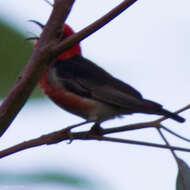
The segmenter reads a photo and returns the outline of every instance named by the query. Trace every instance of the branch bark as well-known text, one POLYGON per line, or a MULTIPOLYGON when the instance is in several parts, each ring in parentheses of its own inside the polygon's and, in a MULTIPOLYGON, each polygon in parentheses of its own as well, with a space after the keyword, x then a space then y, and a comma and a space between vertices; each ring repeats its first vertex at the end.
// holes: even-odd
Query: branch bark
MULTIPOLYGON (((172 152, 175 150, 181 151, 190 152, 190 149, 184 148, 183 147, 171 146, 167 143, 166 145, 159 144, 132 140, 117 138, 110 137, 106 137, 103 135, 114 134, 120 132, 128 131, 147 128, 153 127, 159 130, 159 132, 162 127, 158 119, 150 122, 128 125, 120 127, 116 127, 107 129, 102 129, 97 133, 93 133, 93 130, 81 132, 71 132, 69 131, 75 127, 80 126, 83 124, 87 124, 89 122, 84 122, 79 124, 68 127, 59 131, 44 135, 38 138, 27 141, 11 147, 4 150, 0 151, 0 158, 2 158, 21 151, 43 145, 49 145, 58 143, 63 141, 84 140, 94 140, 105 141, 122 143, 129 144, 140 145, 158 148, 162 148, 171 150, 172 152)), ((184 108, 179 110, 178 113, 190 109, 189 106, 184 107, 184 108)), ((165 120, 168 118, 163 117, 159 120, 165 120)), ((165 142, 167 142, 165 138, 164 137, 165 142)), ((181 135, 180 138, 181 140, 181 135)))
MULTIPOLYGON (((38 138, 27 141, 16 145, 1 151, 0 152, 0 158, 3 158, 12 154, 31 148, 37 147, 43 145, 47 145, 56 144, 63 141, 84 140, 94 140, 105 141, 122 143, 126 144, 130 144, 147 146, 151 147, 168 149, 181 151, 190 152, 190 149, 185 148, 181 147, 164 145, 160 144, 144 142, 118 138, 108 137, 103 136, 101 135, 93 134, 89 131, 73 133, 69 133, 66 129, 63 130, 44 135, 38 138)), ((102 134, 106 134, 106 130, 102 129, 102 134)), ((117 127, 116 130, 118 132, 117 127)), ((145 127, 146 126, 142 127, 145 128, 145 127)))
POLYGON ((47 64, 49 63, 62 52, 65 51, 97 30, 117 16, 135 2, 138 0, 125 0, 118 6, 110 12, 100 19, 93 24, 76 34, 60 43, 56 37, 56 35, 61 29, 62 24, 64 23, 72 7, 74 0, 55 0, 52 13, 46 25, 38 43, 38 47, 35 49, 33 54, 21 75, 19 77, 15 85, 11 90, 9 94, 4 101, 0 107, 0 136, 2 136, 14 119, 25 103, 40 79, 44 71, 47 64))
POLYGON ((57 54, 61 53, 74 45, 84 39, 98 30, 108 23, 120 14, 129 7, 134 4, 137 0, 126 0, 124 1, 109 12, 99 19, 93 23, 88 26, 77 33, 69 37, 53 48, 53 52, 57 54))
POLYGON ((39 41, 38 47, 35 49, 33 54, 21 75, 19 77, 15 85, 11 90, 9 94, 6 98, 2 104, 0 108, 0 136, 3 134, 14 119, 25 103, 28 98, 40 79, 46 66, 53 58, 49 50, 49 46, 51 46, 53 41, 54 43, 57 39, 55 37, 57 31, 61 28, 62 24, 66 19, 75 0, 55 0, 55 2, 53 10, 49 20, 43 32, 39 41))

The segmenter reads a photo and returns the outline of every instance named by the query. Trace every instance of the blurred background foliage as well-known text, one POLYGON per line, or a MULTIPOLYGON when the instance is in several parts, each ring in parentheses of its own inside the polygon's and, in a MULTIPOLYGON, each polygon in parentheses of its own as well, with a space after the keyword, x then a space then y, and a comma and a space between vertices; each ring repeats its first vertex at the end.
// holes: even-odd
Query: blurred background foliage
POLYGON ((25 186, 25 190, 28 187, 35 185, 41 185, 41 186, 45 184, 52 187, 57 186, 67 186, 67 188, 71 188, 84 189, 91 189, 93 190, 98 189, 98 184, 89 179, 86 179, 78 175, 74 174, 69 174, 68 172, 50 171, 36 171, 34 172, 26 173, 22 173, 16 172, 18 173, 12 172, 14 173, 2 172, 0 174, 0 184, 6 186, 10 186, 14 185, 19 186, 25 186))
MULTIPOLYGON (((19 74, 23 69, 32 53, 33 49, 33 46, 31 42, 24 40, 27 38, 21 34, 21 33, 11 26, 7 25, 0 17, 0 34, 1 38, 0 45, 0 57, 1 61, 0 78, 0 98, 4 98, 8 93, 11 88, 14 84, 19 74)), ((33 93, 31 97, 37 97, 35 98, 42 96, 42 94, 38 86, 33 93)))

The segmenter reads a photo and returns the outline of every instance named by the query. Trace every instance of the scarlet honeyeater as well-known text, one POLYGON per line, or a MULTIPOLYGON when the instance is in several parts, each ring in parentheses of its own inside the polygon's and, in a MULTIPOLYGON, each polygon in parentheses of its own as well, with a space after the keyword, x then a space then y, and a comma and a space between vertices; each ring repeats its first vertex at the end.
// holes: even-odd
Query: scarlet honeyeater
MULTIPOLYGON (((136 89, 114 77, 91 61, 85 58, 81 54, 81 49, 79 44, 76 44, 75 46, 58 56, 53 63, 48 65, 43 76, 40 81, 40 86, 44 93, 60 107, 89 121, 94 121, 96 125, 97 125, 106 120, 126 114, 141 113, 163 115, 179 122, 184 122, 185 119, 164 109, 160 104, 143 98, 141 94, 136 89)), ((69 26, 65 24, 63 28, 63 32, 60 38, 64 39, 74 34, 73 30, 69 26)))

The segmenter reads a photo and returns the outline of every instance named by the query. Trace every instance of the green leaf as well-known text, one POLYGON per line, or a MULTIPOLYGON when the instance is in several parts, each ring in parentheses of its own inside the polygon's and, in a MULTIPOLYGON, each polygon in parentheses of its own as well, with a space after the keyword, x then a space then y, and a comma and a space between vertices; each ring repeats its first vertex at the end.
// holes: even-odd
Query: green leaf
MULTIPOLYGON (((33 49, 33 44, 27 41, 26 41, 24 36, 19 33, 16 29, 10 26, 8 26, 0 17, 0 39, 1 37, 0 44, 0 98, 6 97, 9 91, 12 87, 23 69, 32 53, 33 49)), ((33 97, 38 97, 42 95, 42 94, 38 88, 33 94, 33 97)))
POLYGON ((176 190, 190 190, 190 168, 183 160, 179 159, 178 160, 178 174, 176 184, 176 190))

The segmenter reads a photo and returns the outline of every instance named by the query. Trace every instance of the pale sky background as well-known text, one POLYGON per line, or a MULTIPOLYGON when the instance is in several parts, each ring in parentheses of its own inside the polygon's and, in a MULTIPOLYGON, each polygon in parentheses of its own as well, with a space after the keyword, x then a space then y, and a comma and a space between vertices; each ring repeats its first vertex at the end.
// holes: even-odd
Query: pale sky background
MULTIPOLYGON (((146 97, 162 104, 168 109, 174 111, 190 103, 189 73, 190 69, 190 36, 190 12, 189 10, 190 4, 189 0, 184 0, 180 1, 176 0, 162 0, 158 1, 154 0, 141 0, 134 5, 105 27, 82 42, 82 46, 83 54, 114 75, 135 87, 146 97)), ((50 168, 56 168, 81 173, 89 176, 92 180, 97 180, 107 185, 107 189, 114 190, 124 190, 129 189, 138 190, 142 189, 151 190, 171 190, 175 189, 175 181, 177 173, 177 168, 175 162, 170 153, 166 150, 121 144, 100 142, 83 142, 77 141, 69 145, 64 142, 54 146, 36 148, 15 154, 0 161, 0 166, 1 170, 16 171, 31 171, 41 167, 45 169, 50 168)), ((4 137, 0 140, 0 147, 6 147, 41 135, 82 121, 80 118, 65 112, 48 100, 41 101, 28 102, 4 137)), ((27 36, 31 36, 31 33, 39 34, 40 31, 38 27, 26 21, 31 19, 46 23, 51 11, 51 7, 42 0, 8 0, 4 1, 0 0, 0 17, 9 21, 11 25, 16 25, 20 31, 27 36)), ((79 1, 77 0, 67 21, 76 32, 91 23, 122 1, 117 0, 113 1, 104 1, 100 0, 92 1, 87 0, 79 1)), ((158 135, 156 130, 147 129, 142 131, 125 133, 116 136, 127 138, 162 143, 158 135)), ((188 119, 185 124, 180 124, 170 120, 164 123, 169 127, 177 132, 190 138, 190 131, 189 127, 190 119, 190 110, 180 114, 188 119)), ((133 115, 121 120, 117 119, 106 122, 104 126, 119 126, 132 122, 147 121, 158 117, 147 115, 133 115)), ((170 144, 187 147, 190 147, 190 145, 184 143, 169 135, 170 144)), ((182 158, 190 165, 190 153, 177 153, 182 158)))

